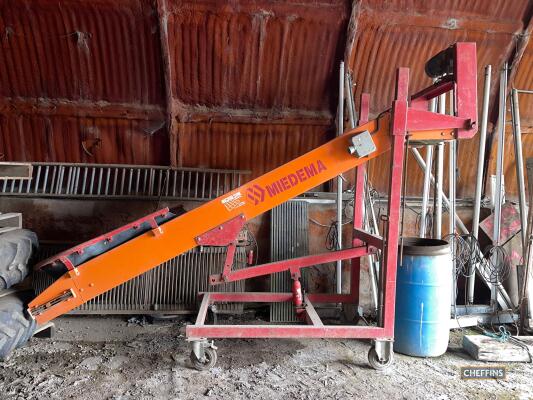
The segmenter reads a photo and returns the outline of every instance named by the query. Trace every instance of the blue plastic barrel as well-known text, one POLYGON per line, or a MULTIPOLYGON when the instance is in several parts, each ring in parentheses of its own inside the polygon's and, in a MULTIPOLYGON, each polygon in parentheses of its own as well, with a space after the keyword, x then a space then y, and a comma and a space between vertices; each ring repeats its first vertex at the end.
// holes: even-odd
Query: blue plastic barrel
POLYGON ((403 238, 403 259, 398 257, 397 288, 396 295, 394 351, 411 356, 426 357, 432 357, 439 356, 445 353, 449 342, 449 330, 452 278, 452 259, 450 247, 446 241, 434 239, 410 238, 403 238))

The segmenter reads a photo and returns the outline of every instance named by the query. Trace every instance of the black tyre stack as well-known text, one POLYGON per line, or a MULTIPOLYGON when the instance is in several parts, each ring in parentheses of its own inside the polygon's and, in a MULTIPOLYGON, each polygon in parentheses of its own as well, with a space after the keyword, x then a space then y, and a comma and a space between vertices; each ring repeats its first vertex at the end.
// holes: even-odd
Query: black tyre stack
POLYGON ((27 302, 32 298, 32 292, 10 289, 11 287, 20 283, 25 279, 29 272, 31 264, 30 260, 35 253, 38 246, 38 241, 35 233, 24 229, 17 229, 0 235, 0 360, 6 360, 13 350, 24 345, 32 336, 36 329, 36 322, 29 315, 26 309, 27 302))
POLYGON ((23 293, 14 291, 4 291, 0 296, 0 360, 6 360, 13 350, 24 345, 31 337, 35 331, 36 327, 36 322, 27 313, 25 305, 25 301, 23 293))

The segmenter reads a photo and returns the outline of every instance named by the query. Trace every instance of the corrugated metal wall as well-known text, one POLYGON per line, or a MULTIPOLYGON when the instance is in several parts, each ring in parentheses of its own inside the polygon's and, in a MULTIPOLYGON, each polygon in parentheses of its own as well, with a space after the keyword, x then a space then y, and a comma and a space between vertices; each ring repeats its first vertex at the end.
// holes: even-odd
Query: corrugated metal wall
POLYGON ((168 2, 168 34, 172 41, 170 52, 172 62, 173 92, 182 103, 239 108, 266 108, 316 110, 332 110, 336 98, 329 88, 336 67, 334 61, 343 47, 342 40, 349 14, 346 2, 337 0, 323 3, 311 2, 248 1, 226 2, 201 0, 168 2))
POLYGON ((6 1, 0 1, 0 152, 5 160, 148 164, 164 165, 169 163, 168 140, 164 127, 162 61, 159 49, 158 19, 151 2, 131 0, 109 1, 6 1))
MULTIPOLYGON (((253 177, 273 168, 331 138, 336 110, 338 64, 344 54, 356 82, 356 101, 363 91, 371 93, 371 112, 374 116, 389 105, 394 91, 394 70, 399 66, 411 66, 412 92, 430 83, 423 73, 423 63, 428 57, 457 40, 474 40, 478 46, 480 85, 484 64, 492 63, 494 74, 490 120, 495 123, 497 72, 505 60, 512 62, 512 86, 533 89, 533 47, 528 43, 532 27, 533 2, 529 0, 443 0, 431 0, 281 1, 253 0, 226 1, 132 0, 34 0, 0 0, 0 157, 5 160, 152 164, 199 167, 251 169, 253 177)), ((459 196, 472 195, 477 139, 461 144, 459 196)), ((371 180, 379 190, 385 190, 387 175, 385 157, 373 163, 371 180)), ((524 129, 531 131, 533 115, 532 97, 524 98, 522 112, 524 129)), ((412 161, 410 195, 420 194, 421 175, 412 161)), ((511 195, 516 192, 510 175, 507 179, 511 195)), ((525 145, 526 158, 533 151, 525 145)))
POLYGON ((267 124, 194 123, 192 124, 184 124, 180 142, 183 153, 183 164, 190 166, 194 165, 204 167, 215 165, 219 168, 232 165, 241 168, 251 169, 256 176, 266 172, 324 143, 328 138, 328 129, 324 126, 312 126, 267 124))
MULTIPOLYGON (((529 1, 516 1, 496 0, 488 2, 483 0, 463 1, 413 1, 397 0, 393 1, 359 1, 357 29, 352 46, 350 65, 353 70, 357 103, 362 92, 369 92, 371 96, 371 114, 375 116, 390 105, 394 95, 394 71, 399 66, 410 67, 410 87, 412 92, 428 86, 431 82, 424 72, 425 61, 442 49, 458 41, 473 41, 477 43, 478 69, 478 95, 481 103, 485 65, 493 64, 491 109, 497 106, 496 91, 498 87, 499 69, 511 56, 531 16, 533 4, 529 1)), ((474 192, 479 138, 461 142, 459 146, 459 174, 457 196, 462 197, 472 197, 474 192)), ((386 184, 389 174, 388 154, 370 162, 370 180, 379 191, 387 190, 386 184)), ((408 175, 409 179, 408 192, 412 195, 421 195, 423 176, 414 159, 410 156, 408 175)), ((516 85, 533 88, 533 75, 531 80, 517 78, 516 85)), ((518 71, 531 71, 531 59, 524 58, 518 71)), ((533 118, 533 111, 523 108, 524 118, 533 118)), ((516 187, 511 184, 512 177, 508 176, 510 193, 516 193, 516 187)), ((493 112, 491 120, 495 123, 496 117, 493 112)))

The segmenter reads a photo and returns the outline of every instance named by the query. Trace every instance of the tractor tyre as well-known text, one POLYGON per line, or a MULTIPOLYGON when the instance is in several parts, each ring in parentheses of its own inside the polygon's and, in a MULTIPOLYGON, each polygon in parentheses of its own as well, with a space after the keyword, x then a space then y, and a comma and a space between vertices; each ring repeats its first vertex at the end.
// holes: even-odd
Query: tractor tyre
POLYGON ((21 292, 9 290, 0 292, 0 360, 5 361, 15 349, 21 347, 31 338, 36 329, 36 321, 32 319, 28 316, 24 300, 21 292))
POLYGON ((37 235, 32 231, 24 229, 17 229, 0 235, 0 290, 7 289, 21 282, 28 275, 30 260, 36 251, 38 244, 37 235))

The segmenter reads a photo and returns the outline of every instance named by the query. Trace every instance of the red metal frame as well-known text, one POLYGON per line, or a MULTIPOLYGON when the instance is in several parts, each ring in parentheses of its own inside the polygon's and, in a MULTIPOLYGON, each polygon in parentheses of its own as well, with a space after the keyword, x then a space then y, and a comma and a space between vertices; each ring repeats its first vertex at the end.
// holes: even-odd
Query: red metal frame
POLYGON ((312 266, 324 264, 340 260, 345 260, 372 254, 376 252, 376 248, 372 246, 367 246, 363 246, 346 249, 315 255, 301 257, 292 259, 273 262, 266 264, 250 267, 243 269, 231 271, 228 273, 210 276, 210 282, 212 285, 241 280, 261 276, 268 275, 279 272, 290 271, 291 275, 294 279, 299 279, 301 275, 300 269, 312 266))
POLYGON ((411 97, 411 103, 407 111, 406 129, 410 131, 423 130, 436 130, 450 128, 457 128, 456 139, 468 139, 473 137, 477 130, 477 76, 474 69, 477 68, 475 43, 457 43, 453 45, 454 57, 454 76, 446 76, 431 86, 417 93, 411 97), (452 90, 455 96, 456 112, 452 115, 438 114, 427 111, 430 99, 452 90))
MULTIPOLYGON (((455 45, 454 77, 445 76, 442 80, 408 99, 409 73, 408 68, 398 68, 396 79, 396 95, 392 106, 390 135, 392 139, 388 202, 388 217, 384 238, 365 232, 363 228, 365 165, 356 168, 354 203, 352 248, 328 253, 275 262, 236 271, 227 270, 228 259, 223 274, 210 276, 210 283, 215 284, 260 276, 288 270, 294 282, 293 293, 204 293, 196 324, 187 326, 186 335, 191 340, 206 338, 299 338, 303 337, 326 338, 369 338, 377 340, 393 340, 394 334, 395 299, 403 168, 406 151, 407 132, 411 130, 434 131, 446 128, 456 128, 456 138, 469 138, 476 132, 475 123, 477 117, 476 100, 476 80, 471 68, 476 68, 475 57, 475 44, 461 43, 455 45), (353 326, 324 326, 312 303, 349 303, 359 305, 360 257, 376 252, 379 248, 382 252, 383 261, 381 265, 378 284, 379 290, 378 325, 373 327, 353 326), (292 301, 308 325, 204 325, 209 305, 218 302, 285 302, 292 301), (299 289, 300 268, 346 259, 351 259, 351 281, 349 294, 305 294, 302 303, 299 289), (427 111, 429 100, 451 89, 455 92, 457 108, 457 117, 437 114, 427 111)), ((369 94, 363 94, 361 98, 360 124, 367 122, 369 113, 369 94)), ((226 242, 231 243, 234 239, 226 236, 226 242)))
POLYGON ((222 274, 218 277, 221 283, 227 281, 227 277, 231 274, 231 270, 234 260, 234 256, 236 251, 237 241, 237 236, 244 226, 246 219, 243 214, 231 219, 215 228, 195 238, 197 245, 216 246, 227 246, 227 251, 222 274))
POLYGON ((212 293, 201 293, 202 299, 200 309, 195 324, 187 326, 186 331, 187 337, 192 340, 206 337, 211 338, 299 338, 303 337, 316 338, 370 338, 386 340, 392 338, 386 328, 362 326, 328 326, 323 324, 315 310, 312 303, 314 300, 312 295, 304 295, 304 302, 303 311, 307 325, 204 325, 209 305, 219 302, 242 302, 267 303, 291 301, 293 297, 292 293, 270 293, 260 292, 236 293, 214 292, 212 293))
MULTIPOLYGON (((197 325, 187 328, 187 335, 192 341, 196 337, 289 337, 367 337, 384 340, 392 340, 393 336, 397 252, 399 229, 400 200, 407 133, 411 142, 439 141, 473 137, 476 130, 476 64, 475 43, 457 43, 453 48, 440 53, 426 66, 431 76, 443 75, 436 84, 412 96, 408 105, 408 69, 398 69, 396 85, 396 96, 392 107, 372 121, 348 131, 344 134, 224 195, 158 226, 156 219, 158 212, 52 258, 52 262, 72 254, 83 253, 87 246, 97 241, 115 240, 115 246, 80 264, 81 268, 76 268, 64 274, 29 303, 28 312, 39 323, 44 323, 175 256, 200 245, 229 246, 222 274, 212 277, 212 284, 247 278, 288 270, 293 280, 292 293, 282 294, 281 301, 292 301, 298 313, 305 317, 310 326, 257 327, 224 327, 197 325), (238 271, 231 270, 238 233, 247 219, 253 218, 349 169, 359 167, 357 171, 352 248, 336 252, 267 264, 238 271), (379 318, 377 327, 351 327, 323 326, 314 312, 313 303, 336 302, 358 304, 359 290, 360 257, 371 253, 377 249, 381 250, 382 259, 379 277, 379 318), (387 230, 383 239, 362 230, 363 215, 364 163, 391 150, 387 230), (349 294, 331 294, 303 295, 299 281, 301 268, 343 259, 352 259, 352 276, 349 294), (448 90, 453 90, 456 117, 426 111, 429 100, 448 90), (149 224, 150 230, 123 242, 113 235, 133 226, 137 223, 149 224), (359 134, 364 155, 372 140, 375 150, 361 157, 349 151, 351 143, 359 134)), ((201 317, 205 317, 210 301, 229 301, 228 294, 210 295, 203 299, 201 317)), ((361 100, 361 123, 368 118, 369 97, 365 94, 361 100)), ((391 345, 380 343, 376 348, 380 361, 391 345)), ((256 299, 275 300, 267 294, 257 295, 256 299)), ((242 302, 252 298, 242 293, 242 302)))
POLYGON ((403 163, 405 155, 405 143, 407 132, 408 95, 409 69, 400 67, 397 72, 396 99, 393 103, 392 114, 391 134, 393 138, 391 157, 391 169, 389 183, 388 220, 387 222, 386 239, 387 246, 384 246, 383 257, 384 262, 380 270, 380 282, 381 296, 378 313, 378 324, 383 326, 387 336, 392 339, 394 335, 395 296, 396 286, 396 276, 400 219, 400 208, 403 171, 403 163))
MULTIPOLYGON (((218 302, 296 302, 296 293, 274 293, 204 293, 199 313, 195 324, 187 326, 186 335, 191 341, 203 338, 296 338, 303 337, 326 338, 369 338, 379 340, 392 340, 394 335, 394 317, 397 253, 399 238, 400 204, 408 118, 408 86, 409 80, 408 69, 400 68, 397 74, 396 97, 392 109, 391 135, 393 139, 389 188, 388 217, 385 242, 381 237, 363 231, 364 177, 365 170, 361 167, 357 168, 354 201, 354 211, 352 248, 323 254, 303 257, 266 264, 235 271, 225 271, 220 275, 211 275, 210 284, 215 284, 250 278, 288 270, 296 283, 300 277, 300 269, 308 266, 327 263, 338 260, 352 259, 350 294, 305 294, 303 305, 297 304, 308 325, 204 325, 209 305, 218 302), (376 252, 379 248, 383 253, 384 260, 380 273, 380 301, 378 326, 328 326, 324 325, 313 307, 313 303, 349 303, 357 306, 359 301, 360 257, 376 252)), ((361 123, 368 117, 369 95, 363 95, 361 101, 361 123)), ((233 239, 227 237, 228 243, 233 239)))
POLYGON ((197 245, 216 246, 225 246, 235 241, 239 233, 242 229, 246 221, 245 215, 240 215, 231 219, 215 228, 204 233, 195 238, 197 245))

